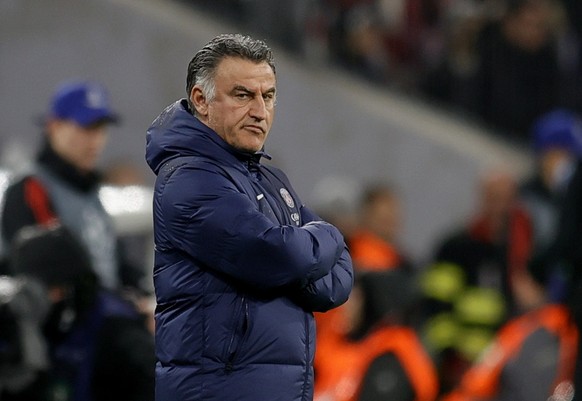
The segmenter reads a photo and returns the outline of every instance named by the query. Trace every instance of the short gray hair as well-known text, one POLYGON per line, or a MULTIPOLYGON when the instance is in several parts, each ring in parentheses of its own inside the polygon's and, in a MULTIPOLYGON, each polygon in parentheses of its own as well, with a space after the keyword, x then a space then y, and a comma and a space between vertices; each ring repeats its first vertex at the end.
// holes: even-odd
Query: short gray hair
POLYGON ((188 66, 186 87, 188 103, 193 114, 195 114, 195 109, 191 103, 190 96, 192 89, 195 85, 201 85, 203 94, 209 102, 215 97, 215 72, 219 62, 228 57, 236 57, 258 63, 265 62, 271 67, 274 74, 276 71, 272 51, 264 41, 255 39, 239 34, 222 34, 217 36, 209 42, 200 50, 195 55, 190 62, 188 66))

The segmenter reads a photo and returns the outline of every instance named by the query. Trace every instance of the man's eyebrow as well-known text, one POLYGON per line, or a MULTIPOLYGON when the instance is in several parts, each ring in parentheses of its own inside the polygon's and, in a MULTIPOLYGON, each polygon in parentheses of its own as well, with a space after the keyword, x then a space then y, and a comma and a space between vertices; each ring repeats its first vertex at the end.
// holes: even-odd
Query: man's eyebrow
POLYGON ((245 92, 251 94, 252 94, 255 92, 241 85, 235 85, 232 91, 235 92, 240 91, 245 92))
MULTIPOLYGON (((255 94, 255 91, 252 90, 241 85, 237 85, 233 87, 232 92, 244 92, 248 94, 255 94)), ((263 93, 266 94, 276 93, 276 88, 274 87, 272 87, 263 93)))

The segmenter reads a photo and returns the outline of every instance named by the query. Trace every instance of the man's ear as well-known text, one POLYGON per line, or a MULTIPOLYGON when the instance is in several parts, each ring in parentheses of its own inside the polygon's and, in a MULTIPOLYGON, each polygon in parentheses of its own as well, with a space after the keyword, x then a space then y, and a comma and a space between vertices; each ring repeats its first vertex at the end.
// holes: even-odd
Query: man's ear
POLYGON ((208 113, 208 105, 205 97, 202 90, 199 86, 194 86, 191 91, 190 96, 190 100, 197 114, 201 117, 206 117, 208 113))

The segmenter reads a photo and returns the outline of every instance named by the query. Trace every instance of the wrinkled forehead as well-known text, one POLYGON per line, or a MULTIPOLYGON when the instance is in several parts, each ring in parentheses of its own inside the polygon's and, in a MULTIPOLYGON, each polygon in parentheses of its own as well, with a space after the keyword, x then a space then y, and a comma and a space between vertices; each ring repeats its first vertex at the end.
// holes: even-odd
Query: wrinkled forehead
POLYGON ((235 57, 226 57, 217 66, 215 72, 215 80, 218 84, 219 81, 232 82, 258 82, 273 86, 273 88, 276 84, 276 76, 271 66, 265 61, 256 62, 256 61, 235 57))

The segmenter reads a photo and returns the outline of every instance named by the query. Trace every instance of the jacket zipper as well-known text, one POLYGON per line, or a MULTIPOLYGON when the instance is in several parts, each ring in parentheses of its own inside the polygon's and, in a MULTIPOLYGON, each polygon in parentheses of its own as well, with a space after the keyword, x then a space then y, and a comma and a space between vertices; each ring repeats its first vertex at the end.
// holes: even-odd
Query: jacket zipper
POLYGON ((249 308, 248 303, 245 296, 242 296, 241 301, 241 310, 244 310, 244 316, 241 329, 242 329, 239 342, 237 347, 233 346, 239 330, 238 320, 239 320, 240 313, 237 313, 235 320, 235 326, 232 334, 230 338, 229 343, 227 350, 227 359, 225 365, 225 369, 227 373, 230 373, 233 369, 234 362, 237 355, 237 351, 239 350, 244 337, 246 333, 248 328, 249 314, 249 308))

